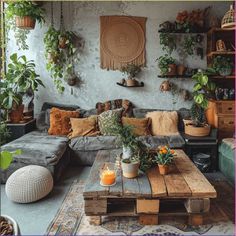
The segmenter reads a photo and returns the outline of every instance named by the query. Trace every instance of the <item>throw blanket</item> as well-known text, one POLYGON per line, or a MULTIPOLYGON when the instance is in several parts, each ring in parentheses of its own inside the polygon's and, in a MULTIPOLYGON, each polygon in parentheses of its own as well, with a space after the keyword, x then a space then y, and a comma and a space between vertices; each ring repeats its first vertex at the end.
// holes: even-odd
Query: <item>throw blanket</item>
POLYGON ((231 149, 235 149, 236 147, 235 139, 233 138, 226 138, 221 141, 228 145, 231 149))

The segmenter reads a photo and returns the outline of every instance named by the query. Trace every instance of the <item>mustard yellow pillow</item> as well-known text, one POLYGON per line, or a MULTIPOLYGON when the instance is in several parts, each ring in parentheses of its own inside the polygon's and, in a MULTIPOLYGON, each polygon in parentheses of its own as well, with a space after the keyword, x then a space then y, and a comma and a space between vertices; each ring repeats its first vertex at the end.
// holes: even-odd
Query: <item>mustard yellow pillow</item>
POLYGON ((146 114, 146 118, 150 118, 151 120, 151 131, 152 135, 156 136, 157 135, 163 135, 165 136, 178 134, 178 115, 176 111, 169 112, 167 111, 155 111, 153 112, 149 112, 146 114))
POLYGON ((70 118, 76 118, 80 116, 80 115, 79 111, 69 111, 63 110, 53 107, 50 111, 50 127, 48 131, 48 134, 53 135, 68 135, 70 132, 71 131, 70 118))
POLYGON ((133 126, 133 131, 134 135, 139 136, 143 136, 150 135, 150 129, 151 119, 147 118, 134 118, 122 117, 122 124, 124 125, 128 125, 133 126))
POLYGON ((67 136, 70 138, 74 138, 80 136, 95 136, 99 134, 99 132, 97 128, 97 116, 91 116, 87 118, 71 118, 70 120, 72 132, 67 136))

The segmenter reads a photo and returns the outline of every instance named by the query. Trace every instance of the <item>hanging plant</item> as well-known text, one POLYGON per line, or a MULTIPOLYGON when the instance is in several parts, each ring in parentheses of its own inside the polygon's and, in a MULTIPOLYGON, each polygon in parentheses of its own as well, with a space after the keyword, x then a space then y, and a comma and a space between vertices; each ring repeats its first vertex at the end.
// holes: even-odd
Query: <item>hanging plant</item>
POLYGON ((183 45, 183 49, 184 53, 186 53, 188 55, 193 55, 195 50, 196 40, 197 39, 193 36, 185 36, 184 38, 183 45))
POLYGON ((16 39, 16 43, 19 48, 24 50, 28 49, 28 45, 26 43, 27 35, 28 35, 30 31, 28 30, 34 29, 36 21, 37 21, 41 26, 44 21, 44 9, 37 5, 32 3, 31 1, 24 0, 21 0, 17 1, 10 1, 7 3, 7 7, 5 10, 6 26, 7 30, 8 30, 12 29, 15 33, 14 35, 16 39))
POLYGON ((52 18, 52 25, 45 34, 44 38, 45 50, 45 55, 47 62, 46 68, 50 72, 53 79, 56 87, 59 93, 63 93, 65 89, 62 81, 68 79, 74 75, 74 69, 73 64, 76 60, 75 54, 77 53, 76 42, 77 36, 71 31, 66 31, 64 30, 62 10, 62 4, 61 7, 61 23, 60 30, 56 30, 53 25, 53 9, 51 4, 52 18))
POLYGON ((176 38, 172 35, 168 33, 160 33, 160 43, 162 46, 162 50, 165 51, 170 54, 176 49, 176 38))

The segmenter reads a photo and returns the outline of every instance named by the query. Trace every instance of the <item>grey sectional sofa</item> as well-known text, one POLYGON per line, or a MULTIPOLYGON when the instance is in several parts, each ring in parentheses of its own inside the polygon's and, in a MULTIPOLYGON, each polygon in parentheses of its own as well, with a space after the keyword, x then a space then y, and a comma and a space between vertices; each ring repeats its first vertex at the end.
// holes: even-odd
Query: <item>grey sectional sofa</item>
MULTIPOLYGON (((64 136, 47 135, 47 130, 49 127, 49 113, 51 107, 57 107, 69 110, 74 110, 80 108, 76 106, 67 106, 58 104, 46 103, 42 106, 42 110, 37 119, 37 130, 29 133, 3 146, 2 149, 11 150, 20 149, 22 150, 22 154, 16 157, 8 170, 2 171, 1 176, 1 183, 5 183, 8 177, 16 170, 26 165, 33 164, 44 166, 50 170, 54 177, 55 182, 60 178, 62 172, 70 162, 76 163, 79 165, 92 165, 98 151, 101 150, 115 149, 120 148, 117 144, 115 136, 80 137, 77 137, 70 140, 64 136)), ((149 147, 154 148, 158 146, 167 144, 172 148, 182 148, 185 143, 181 135, 175 135, 173 136, 142 136, 138 138, 149 147)), ((156 109, 146 109, 134 108, 133 111, 134 117, 141 118, 148 112, 158 110, 156 109)), ((181 109, 178 111, 179 119, 179 131, 181 132, 183 128, 182 118, 189 116, 189 111, 186 109, 181 109)), ((84 118, 97 113, 96 109, 86 110, 80 109, 80 110, 84 118)))

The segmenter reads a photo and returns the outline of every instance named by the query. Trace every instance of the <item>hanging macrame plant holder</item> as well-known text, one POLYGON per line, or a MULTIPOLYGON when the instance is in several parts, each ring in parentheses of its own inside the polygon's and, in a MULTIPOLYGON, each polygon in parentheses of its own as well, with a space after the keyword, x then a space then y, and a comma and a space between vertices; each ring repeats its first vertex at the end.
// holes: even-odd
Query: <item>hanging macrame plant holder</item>
POLYGON ((60 24, 60 31, 59 44, 59 48, 61 49, 65 49, 67 47, 66 42, 67 44, 67 39, 64 25, 63 10, 62 4, 63 4, 61 1, 61 9, 60 24))

